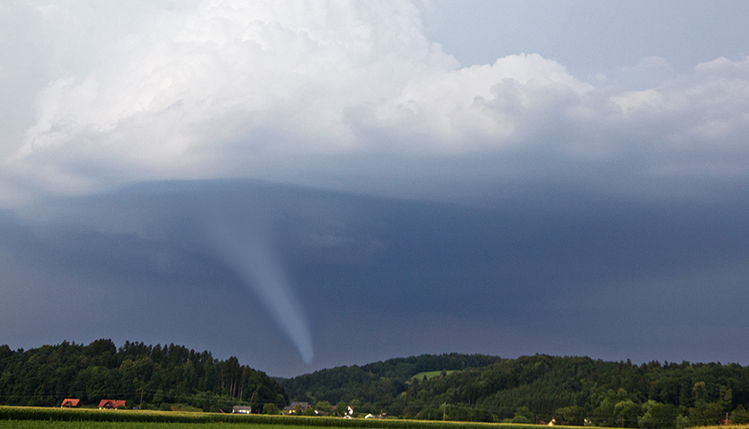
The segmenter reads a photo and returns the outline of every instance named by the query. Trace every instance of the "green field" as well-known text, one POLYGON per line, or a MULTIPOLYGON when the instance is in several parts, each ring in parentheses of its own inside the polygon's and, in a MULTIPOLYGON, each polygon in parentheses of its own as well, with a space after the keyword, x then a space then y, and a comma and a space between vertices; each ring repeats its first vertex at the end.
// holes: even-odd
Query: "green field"
MULTIPOLYGON (((83 421, 76 422, 25 420, 6 420, 0 422, 0 429, 176 429, 181 428, 206 429, 278 429, 278 426, 272 425, 267 425, 239 423, 153 423, 131 422, 105 422, 83 421)), ((308 429, 308 426, 284 426, 290 429, 308 429)))
MULTIPOLYGON (((65 421, 43 420, 0 420, 0 429, 126 429, 175 429, 179 428, 210 429, 279 429, 278 425, 243 423, 167 423, 145 422, 110 422, 88 421, 65 421)), ((459 422, 448 422, 443 424, 439 421, 439 427, 454 429, 467 427, 459 422)), ((399 427, 418 429, 425 427, 418 421, 414 421, 409 425, 399 427)), ((299 425, 285 425, 281 428, 298 429, 309 429, 313 426, 299 425)), ((490 426, 501 426, 498 424, 486 424, 490 426)), ((326 426, 330 428, 336 428, 339 426, 326 426)), ((529 424, 526 429, 533 428, 529 424)), ((403 421, 399 423, 409 423, 403 421)))
MULTIPOLYGON (((547 427, 527 424, 450 422, 389 419, 384 420, 368 419, 350 419, 290 416, 241 415, 210 413, 169 412, 153 411, 79 409, 70 410, 57 408, 0 406, 0 429, 168 429, 186 428, 199 429, 279 429, 279 427, 293 429, 308 429, 314 427, 342 428, 421 429, 538 429, 547 427)), ((749 425, 733 425, 731 429, 749 429, 749 425)), ((719 429, 727 426, 709 426, 694 429, 719 429)), ((560 426, 571 429, 584 429, 576 426, 560 426)))
POLYGON ((0 406, 0 429, 20 429, 55 428, 88 429, 98 428, 109 429, 167 429, 183 427, 205 429, 242 427, 256 429, 270 429, 284 427, 296 429, 317 427, 340 428, 418 429, 491 429, 540 429, 540 426, 515 424, 454 422, 390 419, 347 419, 324 417, 224 414, 220 413, 209 413, 123 410, 67 409, 44 407, 20 407, 0 406))
MULTIPOLYGON (((175 429, 184 427, 198 429, 248 429, 249 426, 253 429, 278 429, 278 426, 270 425, 251 425, 240 423, 203 423, 199 424, 191 423, 153 423, 131 422, 105 422, 85 421, 69 422, 44 420, 46 421, 32 420, 5 420, 0 422, 0 429, 175 429)), ((293 426, 292 429, 300 429, 305 428, 304 426, 293 426)))
MULTIPOLYGON (((427 380, 428 380, 438 376, 442 374, 442 372, 444 371, 438 370, 437 371, 433 371, 421 372, 411 377, 411 379, 417 379, 421 382, 426 376, 427 380)), ((448 375, 456 371, 454 370, 447 370, 443 372, 445 372, 448 375)))
MULTIPOLYGON (((180 428, 201 429, 278 429, 277 425, 245 423, 169 423, 147 422, 116 422, 80 421, 33 420, 0 420, 0 429, 176 429, 180 428)), ((439 422, 436 426, 454 429, 466 427, 467 426, 459 423, 445 423, 439 422)), ((511 427, 516 427, 520 425, 486 424, 485 429, 492 426, 504 429, 511 427)), ((310 429, 308 425, 291 425, 283 427, 291 429, 310 429)), ((411 426, 403 426, 417 429, 422 428, 421 422, 413 421, 411 426)), ((725 428, 725 426, 711 426, 694 429, 716 429, 725 428)), ((749 429, 748 425, 731 426, 732 429, 749 429)), ((524 429, 539 428, 538 426, 524 425, 524 429)), ((338 426, 327 426, 335 429, 338 426)), ((576 427, 562 426, 571 429, 576 427)))

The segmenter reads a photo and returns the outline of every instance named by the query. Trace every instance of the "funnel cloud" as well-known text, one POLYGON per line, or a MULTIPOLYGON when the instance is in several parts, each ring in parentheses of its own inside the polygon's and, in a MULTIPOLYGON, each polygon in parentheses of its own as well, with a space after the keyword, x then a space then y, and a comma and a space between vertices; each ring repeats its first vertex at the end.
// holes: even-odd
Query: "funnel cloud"
POLYGON ((227 266, 234 271, 260 300, 278 327, 297 349, 305 363, 310 364, 314 356, 309 324, 278 262, 272 255, 268 245, 255 234, 239 235, 224 221, 215 221, 209 225, 209 234, 218 255, 227 266))
POLYGON ((175 343, 239 360, 275 376, 292 376, 322 368, 427 353, 487 353, 508 357, 539 353, 638 361, 747 361, 749 282, 749 50, 749 1, 584 1, 495 0, 261 1, 213 0, 116 2, 95 0, 2 0, 0 10, 0 343, 22 349, 69 340, 87 344, 100 338, 156 344, 175 343))

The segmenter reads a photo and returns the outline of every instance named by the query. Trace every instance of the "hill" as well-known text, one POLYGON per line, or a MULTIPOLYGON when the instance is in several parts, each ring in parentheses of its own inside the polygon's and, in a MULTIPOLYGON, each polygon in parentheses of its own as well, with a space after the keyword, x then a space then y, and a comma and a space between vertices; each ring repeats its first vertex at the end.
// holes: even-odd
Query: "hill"
POLYGON ((334 404, 338 402, 355 400, 373 404, 392 399, 404 392, 410 387, 412 377, 421 373, 462 370, 469 368, 482 367, 503 360, 497 357, 482 355, 470 355, 453 353, 440 355, 423 355, 416 357, 396 358, 360 366, 345 366, 322 370, 288 379, 277 379, 293 400, 310 402, 327 401, 334 404))
POLYGON ((198 352, 173 344, 152 346, 137 342, 127 342, 118 349, 110 339, 101 339, 86 345, 64 342, 58 345, 48 345, 28 350, 12 350, 6 345, 0 345, 0 402, 9 405, 59 406, 63 398, 80 398, 84 404, 96 404, 102 399, 125 399, 129 407, 143 405, 147 408, 171 409, 171 404, 180 403, 207 411, 229 409, 236 404, 252 405, 256 409, 267 403, 274 403, 281 407, 289 401, 281 385, 264 373, 240 364, 235 356, 225 360, 214 359, 209 351, 198 352))
POLYGON ((125 399, 129 408, 143 404, 144 408, 172 409, 177 406, 207 411, 225 410, 236 404, 250 405, 258 411, 266 404, 285 405, 291 399, 317 405, 304 413, 314 415, 315 407, 330 413, 334 403, 340 411, 351 405, 358 415, 368 413, 436 420, 530 423, 555 420, 556 424, 651 428, 680 428, 721 424, 727 420, 735 424, 749 424, 749 369, 737 364, 667 363, 651 362, 638 365, 628 361, 610 362, 583 357, 525 356, 515 359, 506 359, 493 356, 456 354, 425 355, 322 370, 289 379, 272 379, 262 372, 240 364, 235 356, 225 360, 214 359, 209 351, 197 352, 175 344, 153 346, 128 342, 117 348, 111 340, 101 339, 86 345, 65 342, 28 350, 12 350, 6 345, 0 346, 0 403, 11 405, 58 406, 64 397, 75 397, 91 407, 102 399, 125 399))
POLYGON ((653 362, 637 365, 630 362, 607 362, 584 357, 523 356, 517 359, 501 359, 497 357, 453 354, 395 359, 362 366, 338 367, 281 381, 293 400, 357 403, 362 412, 386 413, 394 416, 473 421, 512 421, 518 423, 555 420, 559 424, 579 425, 590 424, 613 427, 681 427, 718 424, 727 418, 735 423, 749 423, 749 369, 736 364, 665 363, 653 362), (424 380, 410 376, 430 371, 441 371, 441 375, 424 380))

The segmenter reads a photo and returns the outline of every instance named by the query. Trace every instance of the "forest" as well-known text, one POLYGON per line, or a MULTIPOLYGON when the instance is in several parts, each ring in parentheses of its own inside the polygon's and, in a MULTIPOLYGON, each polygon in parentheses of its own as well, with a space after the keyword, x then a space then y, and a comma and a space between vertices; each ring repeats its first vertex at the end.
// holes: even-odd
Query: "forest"
POLYGON ((290 379, 278 379, 294 401, 301 401, 315 403, 319 401, 337 402, 355 400, 369 404, 378 404, 392 400, 410 387, 410 379, 416 374, 429 371, 458 370, 477 367, 483 367, 502 360, 498 357, 482 355, 470 355, 453 353, 440 355, 423 355, 416 357, 396 358, 360 366, 343 366, 298 376, 290 379))
POLYGON ((48 345, 28 350, 12 350, 6 345, 0 345, 0 402, 6 405, 59 406, 63 398, 79 398, 86 404, 97 404, 100 399, 125 399, 129 407, 168 409, 167 404, 176 403, 186 404, 204 411, 215 411, 229 409, 237 403, 258 407, 270 402, 282 408, 288 401, 284 389, 274 380, 264 373, 240 364, 236 356, 225 360, 215 359, 209 351, 197 352, 175 344, 150 346, 139 342, 126 342, 118 349, 110 339, 101 339, 86 345, 65 342, 52 346, 48 345))
POLYGON ((637 365, 630 362, 607 362, 584 357, 555 357, 544 355, 527 356, 511 359, 456 354, 391 360, 369 365, 333 368, 281 381, 293 400, 344 404, 357 403, 360 411, 424 419, 476 421, 500 421, 520 423, 548 422, 554 420, 556 424, 605 426, 609 427, 674 428, 717 424, 727 419, 737 424, 749 423, 749 369, 736 364, 660 363, 656 361, 637 365), (427 379, 412 375, 435 369, 444 369, 441 375, 427 379))
POLYGON ((86 345, 65 342, 27 350, 13 350, 6 345, 0 346, 0 403, 7 405, 59 406, 64 397, 78 398, 91 407, 103 399, 125 399, 129 408, 170 410, 172 404, 184 404, 197 410, 219 412, 235 405, 250 405, 254 410, 275 413, 291 401, 307 402, 313 405, 305 415, 336 415, 351 405, 355 417, 370 413, 390 418, 490 422, 534 423, 554 421, 558 425, 590 425, 610 427, 677 428, 719 424, 727 420, 735 424, 749 424, 749 369, 737 364, 652 362, 636 364, 629 361, 611 362, 583 357, 525 356, 509 359, 492 356, 459 354, 425 355, 322 370, 288 379, 274 378, 240 363, 235 356, 225 360, 215 359, 209 351, 198 352, 173 344, 152 346, 137 342, 126 342, 118 349, 111 340, 101 339, 86 345))

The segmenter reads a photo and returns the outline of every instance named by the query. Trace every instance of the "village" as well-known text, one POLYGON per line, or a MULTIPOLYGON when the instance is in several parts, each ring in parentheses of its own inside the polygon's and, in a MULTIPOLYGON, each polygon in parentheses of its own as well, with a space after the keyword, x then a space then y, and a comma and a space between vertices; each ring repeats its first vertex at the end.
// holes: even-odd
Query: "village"
MULTIPOLYGON (((346 410, 341 413, 337 413, 336 406, 329 407, 327 411, 323 409, 315 409, 307 402, 293 402, 279 411, 282 415, 294 415, 335 416, 340 416, 341 418, 350 419, 356 415, 354 408, 347 406, 346 410)), ((108 410, 127 409, 126 400, 101 399, 98 404, 98 410, 108 410)), ((65 398, 60 405, 61 408, 79 408, 82 400, 74 398, 65 398)), ((252 414, 253 410, 251 406, 234 405, 231 411, 232 414, 252 414)), ((369 413, 362 417, 368 419, 382 419, 388 416, 384 413, 376 415, 369 413)), ((138 410, 141 408, 136 406, 131 409, 138 410)), ((218 411, 224 413, 223 409, 218 411)), ((255 410, 256 413, 261 410, 255 410)))

